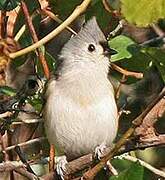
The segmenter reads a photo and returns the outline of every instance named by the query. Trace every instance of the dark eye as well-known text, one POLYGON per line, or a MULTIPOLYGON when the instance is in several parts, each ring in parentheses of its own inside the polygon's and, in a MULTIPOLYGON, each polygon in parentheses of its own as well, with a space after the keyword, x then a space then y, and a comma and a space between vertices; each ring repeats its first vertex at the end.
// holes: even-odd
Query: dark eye
POLYGON ((91 43, 88 47, 88 49, 91 53, 92 52, 95 50, 95 46, 92 44, 91 43))

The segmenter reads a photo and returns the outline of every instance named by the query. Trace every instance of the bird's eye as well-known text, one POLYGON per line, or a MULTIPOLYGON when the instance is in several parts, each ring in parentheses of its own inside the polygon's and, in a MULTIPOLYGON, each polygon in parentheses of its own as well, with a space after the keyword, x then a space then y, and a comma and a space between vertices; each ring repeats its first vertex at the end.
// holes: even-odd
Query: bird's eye
POLYGON ((92 52, 95 50, 95 46, 92 44, 91 43, 88 47, 88 49, 91 53, 92 52))

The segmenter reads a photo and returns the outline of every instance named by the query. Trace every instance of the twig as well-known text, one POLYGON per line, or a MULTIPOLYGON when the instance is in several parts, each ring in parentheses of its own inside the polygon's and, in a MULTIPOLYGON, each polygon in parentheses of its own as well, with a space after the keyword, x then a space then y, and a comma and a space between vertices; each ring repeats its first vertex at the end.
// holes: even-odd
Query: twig
POLYGON ((22 121, 17 121, 12 123, 12 125, 20 125, 24 123, 27 124, 31 124, 35 123, 33 124, 38 123, 42 123, 43 121, 43 119, 22 119, 22 121))
POLYGON ((23 162, 24 163, 27 170, 29 172, 33 174, 36 174, 34 172, 27 161, 25 157, 25 155, 22 151, 19 146, 16 146, 14 149, 17 154, 19 157, 22 163, 23 162))
POLYGON ((13 170, 18 173, 31 180, 36 180, 40 179, 40 180, 43 178, 38 178, 38 177, 31 173, 30 173, 24 169, 23 170, 24 164, 20 161, 8 161, 6 162, 0 163, 0 172, 13 171, 13 170))
POLYGON ((12 112, 7 111, 7 112, 0 114, 0 119, 3 118, 10 117, 12 114, 12 112))
MULTIPOLYGON (((125 75, 123 75, 122 78, 123 79, 121 79, 116 91, 115 96, 116 99, 119 99, 121 89, 122 85, 122 83, 124 83, 127 79, 125 75)), ((120 114, 120 113, 119 112, 119 114, 120 114)))
POLYGON ((60 25, 54 30, 46 36, 36 43, 26 48, 16 52, 17 53, 11 53, 10 52, 9 57, 12 59, 20 56, 34 50, 39 47, 46 43, 56 36, 58 34, 70 24, 82 13, 85 11, 89 4, 90 4, 91 0, 84 0, 80 5, 76 7, 72 14, 60 25))
POLYGON ((135 162, 139 162, 141 166, 143 166, 151 171, 156 174, 164 178, 165 178, 165 172, 158 169, 143 161, 135 157, 128 155, 124 155, 126 156, 122 156, 120 157, 130 161, 135 162))
POLYGON ((115 17, 118 17, 118 19, 121 15, 122 14, 118 11, 113 9, 110 5, 109 1, 105 0, 102 0, 103 5, 106 11, 110 13, 115 17))
MULTIPOLYGON (((32 22, 32 20, 29 13, 28 9, 24 1, 22 0, 21 3, 21 7, 23 12, 25 16, 26 22, 30 32, 33 40, 35 43, 38 42, 38 38, 32 22)), ((48 65, 40 47, 38 47, 37 51, 39 59, 44 71, 44 73, 47 79, 51 78, 50 77, 50 73, 49 70, 48 65)))
MULTIPOLYGON (((15 41, 18 41, 22 35, 25 31, 27 27, 26 27, 25 23, 24 25, 21 25, 23 26, 19 29, 14 38, 15 41)), ((38 14, 38 9, 32 13, 31 17, 32 21, 38 14)))
POLYGON ((113 63, 111 63, 112 68, 117 71, 125 75, 126 76, 130 76, 134 77, 138 79, 142 79, 143 77, 143 73, 140 73, 136 72, 128 71, 120 67, 113 63))
POLYGON ((112 174, 112 175, 117 176, 118 174, 117 170, 114 168, 110 162, 111 161, 107 161, 107 165, 109 170, 112 174))
MULTIPOLYGON (((54 14, 50 11, 46 9, 41 9, 41 13, 42 13, 48 16, 52 19, 56 21, 56 22, 60 24, 64 22, 60 19, 54 14)), ((68 30, 75 35, 77 34, 73 29, 68 26, 66 26, 67 31, 68 30)))
POLYGON ((5 22, 6 12, 5 11, 1 11, 0 18, 1 18, 0 21, 0 38, 5 38, 5 22))
POLYGON ((163 37, 165 34, 160 28, 157 24, 152 24, 151 26, 155 32, 159 37, 163 37))
POLYGON ((49 155, 50 153, 49 157, 50 155, 49 166, 49 172, 53 172, 54 170, 54 166, 55 162, 54 161, 55 153, 55 149, 53 144, 51 144, 50 147, 50 151, 49 155))
MULTIPOLYGON (((165 32, 156 24, 152 24, 151 26, 155 32, 159 37, 164 37, 165 36, 165 32)), ((163 47, 165 47, 165 38, 162 38, 164 45, 163 43, 163 47)))
POLYGON ((123 27, 124 22, 125 24, 125 20, 123 19, 121 20, 120 20, 118 25, 117 26, 113 31, 109 33, 107 38, 108 40, 112 37, 116 36, 116 35, 123 27))
POLYGON ((149 40, 142 42, 144 43, 139 44, 139 46, 143 47, 149 44, 153 43, 157 41, 163 40, 164 37, 165 39, 165 35, 161 37, 156 37, 149 40))
POLYGON ((7 147, 2 151, 2 152, 6 153, 4 152, 9 151, 13 149, 17 146, 24 147, 22 146, 30 145, 36 143, 44 141, 42 140, 46 140, 46 138, 45 137, 39 137, 41 138, 37 138, 21 143, 19 143, 19 144, 7 147))
POLYGON ((110 13, 114 12, 113 11, 113 9, 106 0, 102 0, 103 5, 106 11, 108 11, 110 13))
POLYGON ((111 159, 119 150, 128 140, 130 136, 134 133, 136 127, 138 127, 142 122, 145 117, 150 111, 159 101, 164 95, 165 97, 165 88, 164 88, 157 98, 147 107, 145 111, 141 114, 134 120, 132 125, 126 132, 118 142, 116 143, 114 148, 102 159, 101 160, 100 162, 91 169, 84 173, 83 177, 88 180, 93 179, 100 170, 105 166, 107 161, 111 159))
POLYGON ((23 167, 25 165, 20 161, 5 161, 7 162, 0 163, 0 172, 11 171, 17 168, 23 167))

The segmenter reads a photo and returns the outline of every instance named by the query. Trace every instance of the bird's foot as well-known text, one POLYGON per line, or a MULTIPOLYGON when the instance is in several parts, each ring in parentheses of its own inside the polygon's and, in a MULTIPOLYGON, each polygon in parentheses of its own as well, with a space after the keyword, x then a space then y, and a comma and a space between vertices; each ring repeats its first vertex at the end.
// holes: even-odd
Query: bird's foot
POLYGON ((95 148, 94 157, 95 157, 99 160, 101 160, 101 159, 105 154, 107 148, 105 144, 103 142, 102 144, 98 146, 95 148))
POLYGON ((66 164, 68 163, 66 159, 66 156, 58 156, 60 157, 56 157, 56 170, 58 177, 59 175, 61 179, 64 180, 64 176, 66 171, 66 164))

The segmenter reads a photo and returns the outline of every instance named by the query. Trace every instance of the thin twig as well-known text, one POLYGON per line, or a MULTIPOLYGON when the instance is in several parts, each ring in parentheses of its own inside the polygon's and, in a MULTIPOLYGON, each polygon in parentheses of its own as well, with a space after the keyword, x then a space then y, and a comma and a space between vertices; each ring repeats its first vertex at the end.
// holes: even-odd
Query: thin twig
MULTIPOLYGON (((33 40, 35 43, 38 42, 38 38, 34 27, 32 21, 32 20, 29 13, 28 9, 24 1, 21 1, 21 7, 23 12, 25 16, 26 22, 30 32, 33 40)), ((43 53, 40 47, 38 47, 37 52, 39 59, 44 71, 44 73, 47 79, 51 78, 50 77, 50 73, 49 70, 48 65, 45 58, 43 53)))
POLYGON ((113 31, 109 33, 107 38, 108 40, 112 37, 116 36, 116 35, 123 27, 124 22, 125 24, 125 20, 121 19, 123 20, 120 20, 118 25, 117 26, 113 31))
POLYGON ((11 171, 17 168, 23 167, 25 165, 20 161, 5 161, 7 162, 0 163, 0 172, 11 171))
POLYGON ((12 112, 7 111, 7 112, 0 114, 0 119, 3 118, 10 117, 12 114, 12 112))
POLYGON ((50 156, 49 165, 49 172, 53 172, 54 171, 55 159, 54 161, 55 153, 55 149, 53 144, 50 145, 50 149, 49 158, 50 156))
POLYGON ((29 173, 36 174, 34 172, 27 161, 25 155, 19 146, 16 146, 14 149, 17 154, 18 155, 20 160, 22 161, 20 162, 23 162, 28 172, 31 172, 29 173))
MULTIPOLYGON (((45 9, 41 9, 41 13, 42 13, 48 16, 52 19, 56 21, 56 22, 60 24, 64 22, 60 19, 54 14, 49 10, 45 9)), ((67 26, 66 27, 67 31, 68 30, 75 35, 77 35, 77 34, 71 27, 67 26)))
MULTIPOLYGON (((15 41, 18 41, 25 31, 27 27, 26 28, 26 24, 23 24, 21 28, 20 26, 20 28, 16 34, 14 38, 15 41)), ((32 13, 31 18, 32 20, 37 16, 39 12, 38 9, 32 13)))
POLYGON ((114 168, 110 162, 111 161, 107 161, 107 166, 109 170, 112 174, 112 175, 117 176, 118 174, 117 170, 114 168))
POLYGON ((139 44, 139 46, 144 47, 149 44, 153 43, 157 41, 163 40, 164 37, 165 39, 165 35, 161 37, 156 37, 149 40, 142 42, 144 43, 139 44))
POLYGON ((0 19, 1 17, 0 22, 0 38, 5 38, 5 33, 6 29, 4 28, 6 28, 5 23, 6 11, 1 11, 1 12, 0 16, 1 14, 0 19))
POLYGON ((30 145, 36 143, 44 141, 42 140, 46 140, 46 138, 45 137, 39 137, 41 138, 37 138, 21 143, 19 143, 19 144, 7 147, 1 152, 4 152, 9 151, 13 149, 17 146, 24 147, 22 146, 30 145))
POLYGON ((12 60, 13 59, 29 52, 33 51, 37 48, 41 46, 49 41, 53 38, 58 34, 76 19, 79 15, 85 11, 89 4, 90 4, 91 0, 84 0, 80 5, 76 7, 72 14, 60 25, 54 30, 46 36, 36 43, 35 43, 32 45, 28 47, 16 52, 17 53, 10 53, 9 56, 12 60))
POLYGON ((113 9, 110 5, 109 1, 106 0, 102 0, 103 5, 106 11, 112 14, 113 16, 118 18, 121 17, 121 13, 118 11, 113 9))
POLYGON ((143 77, 143 73, 140 73, 126 70, 120 67, 113 63, 111 63, 112 68, 117 71, 125 75, 125 76, 129 76, 134 77, 138 79, 142 79, 143 77))
MULTIPOLYGON (((165 32, 156 24, 152 24, 151 26, 155 32, 159 37, 164 37, 165 36, 165 32)), ((165 43, 165 38, 161 39, 163 40, 163 43, 165 43)), ((165 46, 164 44, 163 47, 165 46)))
POLYGON ((17 121, 12 123, 12 125, 16 125, 27 124, 32 124, 39 123, 43 123, 43 119, 22 119, 22 121, 17 121))
POLYGON ((144 161, 141 160, 135 157, 128 155, 123 156, 123 155, 120 157, 130 161, 135 162, 139 162, 141 166, 143 166, 151 171, 156 174, 164 178, 165 178, 165 172, 158 169, 152 166, 144 161))

